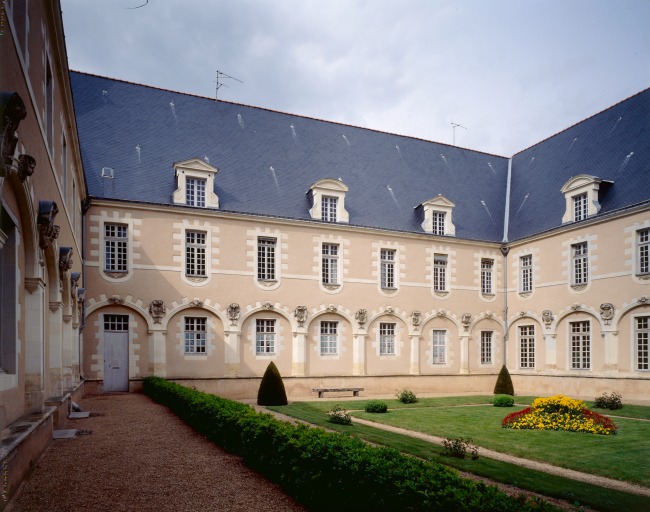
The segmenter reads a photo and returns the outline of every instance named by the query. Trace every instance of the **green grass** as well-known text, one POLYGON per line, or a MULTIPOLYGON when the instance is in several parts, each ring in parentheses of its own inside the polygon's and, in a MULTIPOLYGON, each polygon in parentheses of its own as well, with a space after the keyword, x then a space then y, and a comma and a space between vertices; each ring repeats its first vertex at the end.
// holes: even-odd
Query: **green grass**
MULTIPOLYGON (((443 437, 472 437, 477 445, 535 459, 527 450, 533 445, 533 450, 538 452, 539 459, 558 465, 579 465, 578 470, 594 473, 588 466, 594 457, 599 460, 596 464, 608 476, 621 479, 620 474, 607 474, 623 470, 629 481, 647 485, 649 471, 648 443, 650 424, 629 420, 616 420, 620 428, 618 436, 604 436, 559 432, 517 431, 500 428, 500 421, 506 414, 522 408, 462 407, 455 406, 491 403, 492 397, 449 397, 421 399, 418 403, 405 405, 394 400, 385 400, 394 410, 386 414, 353 413, 357 416, 443 437), (561 459, 559 464, 547 458, 545 453, 550 450, 561 459), (511 444, 516 446, 517 454, 509 448, 511 444), (498 449, 500 443, 504 444, 506 449, 498 449), (559 443, 563 448, 555 447, 559 443)), ((365 425, 340 426, 329 423, 325 413, 337 404, 352 410, 364 409, 365 401, 298 402, 288 406, 268 408, 321 426, 358 437, 493 480, 604 511, 631 510, 650 510, 650 499, 604 488, 482 457, 477 461, 455 459, 441 455, 443 447, 403 435, 388 432, 365 425)), ((638 406, 626 406, 615 413, 631 412, 641 417, 649 412, 638 406)), ((535 397, 516 397, 517 403, 529 404, 535 397)))

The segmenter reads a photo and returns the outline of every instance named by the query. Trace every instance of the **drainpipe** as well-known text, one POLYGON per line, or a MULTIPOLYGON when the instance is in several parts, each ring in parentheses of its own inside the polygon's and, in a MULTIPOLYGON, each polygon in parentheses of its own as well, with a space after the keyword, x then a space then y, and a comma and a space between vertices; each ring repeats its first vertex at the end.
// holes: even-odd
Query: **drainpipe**
POLYGON ((503 312, 504 324, 503 347, 503 365, 506 366, 507 356, 507 346, 509 325, 508 324, 508 296, 507 292, 508 286, 508 262, 507 257, 509 250, 508 239, 509 221, 510 199, 510 194, 512 171, 512 157, 508 161, 508 169, 504 219, 504 229, 502 243, 500 248, 503 256, 503 263, 504 273, 503 277, 504 281, 503 286, 504 303, 503 312))

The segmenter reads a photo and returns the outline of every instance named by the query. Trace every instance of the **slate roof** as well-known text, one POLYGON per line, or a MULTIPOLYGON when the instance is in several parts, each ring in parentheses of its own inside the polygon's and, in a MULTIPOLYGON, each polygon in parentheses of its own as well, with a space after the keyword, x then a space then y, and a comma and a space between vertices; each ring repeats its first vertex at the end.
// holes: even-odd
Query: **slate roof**
MULTIPOLYGON (((503 235, 508 169, 508 158, 438 143, 150 87, 78 72, 70 73, 83 163, 90 197, 171 205, 176 182, 172 163, 200 157, 219 169, 214 186, 220 201, 219 210, 265 216, 310 220, 309 185, 323 178, 341 179, 349 188, 345 204, 350 216, 349 225, 422 233, 423 211, 417 205, 440 194, 455 203, 453 215, 457 238, 501 242, 503 235), (114 168, 114 179, 101 178, 102 167, 114 168)), ((650 131, 648 110, 650 89, 520 153, 513 156, 509 239, 521 238, 560 225, 565 203, 560 189, 571 176, 587 173, 617 182, 606 192, 602 212, 610 211, 650 199, 650 131)))

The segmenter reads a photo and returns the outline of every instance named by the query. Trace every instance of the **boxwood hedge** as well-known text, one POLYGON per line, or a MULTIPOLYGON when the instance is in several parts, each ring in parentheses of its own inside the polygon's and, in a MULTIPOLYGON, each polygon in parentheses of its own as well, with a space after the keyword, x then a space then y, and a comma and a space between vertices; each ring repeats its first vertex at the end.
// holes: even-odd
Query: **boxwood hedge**
POLYGON ((539 500, 507 496, 496 488, 459 477, 454 471, 437 464, 401 454, 394 449, 373 446, 349 436, 303 425, 295 425, 277 420, 269 414, 259 413, 247 405, 184 387, 157 377, 147 377, 144 382, 144 392, 155 401, 166 406, 196 430, 217 444, 242 457, 248 465, 282 486, 285 491, 311 510, 366 510, 370 508, 379 511, 416 510, 473 511, 549 511, 558 509, 539 500))

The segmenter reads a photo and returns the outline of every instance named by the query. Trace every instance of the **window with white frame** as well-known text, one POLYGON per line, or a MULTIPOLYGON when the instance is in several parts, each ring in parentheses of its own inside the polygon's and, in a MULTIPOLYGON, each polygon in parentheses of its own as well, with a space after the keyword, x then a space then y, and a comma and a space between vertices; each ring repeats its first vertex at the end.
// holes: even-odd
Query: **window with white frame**
POLYGON ((198 178, 188 177, 186 179, 186 203, 188 206, 205 207, 206 193, 206 180, 198 178))
POLYGON ((184 331, 185 347, 185 354, 206 354, 206 331, 207 319, 204 317, 185 317, 185 327, 184 331))
POLYGON ((535 369, 535 330, 534 325, 525 325, 523 326, 519 326, 519 353, 520 368, 525 369, 535 369))
POLYGON ((439 235, 445 235, 445 223, 446 213, 444 212, 432 211, 432 223, 433 230, 432 234, 439 235))
POLYGON ((433 355, 432 360, 433 364, 446 364, 446 330, 432 330, 433 351, 433 355))
POLYGON ((321 355, 336 355, 338 352, 338 341, 337 339, 338 321, 321 321, 320 326, 320 351, 321 355))
POLYGON ((434 291, 442 292, 447 290, 447 277, 446 279, 448 257, 444 254, 434 254, 433 282, 434 291))
POLYGON ((573 221, 579 221, 585 219, 588 215, 588 193, 584 193, 572 197, 573 207, 573 221))
POLYGON ((637 274, 641 275, 650 274, 650 229, 645 229, 637 231, 637 274))
POLYGON ((185 263, 186 271, 186 275, 189 277, 206 277, 206 233, 199 231, 186 231, 185 263))
POLYGON ((322 283, 325 285, 339 285, 339 244, 322 243, 322 283))
POLYGON ((53 154, 54 134, 53 136, 54 124, 54 95, 53 91, 54 87, 54 82, 50 62, 49 56, 45 56, 45 116, 44 120, 45 124, 45 129, 47 141, 47 146, 51 155, 53 154))
POLYGON ((649 345, 650 337, 650 316, 635 317, 636 359, 637 357, 637 362, 636 366, 637 370, 650 370, 650 365, 649 357, 650 349, 649 345))
POLYGON ((493 286, 493 279, 494 259, 487 259, 483 258, 481 261, 481 293, 483 294, 490 295, 494 293, 493 286))
POLYGON ((322 214, 322 220, 326 222, 337 222, 337 214, 338 198, 330 196, 323 195, 322 198, 321 210, 322 214))
POLYGON ((533 286, 533 274, 532 255, 527 255, 520 257, 520 293, 527 293, 532 292, 533 286))
POLYGON ((263 281, 272 281, 276 280, 276 246, 277 242, 276 238, 260 237, 258 238, 257 253, 257 279, 263 281))
POLYGON ((380 355, 395 355, 395 323, 380 323, 379 329, 380 339, 380 355))
POLYGON ((493 352, 493 331, 481 331, 481 335, 480 358, 481 364, 492 364, 493 360, 492 356, 493 352))
POLYGON ((127 272, 128 268, 127 264, 128 258, 128 229, 126 225, 120 224, 110 224, 108 223, 104 225, 105 229, 104 237, 105 251, 105 270, 108 272, 127 272))
POLYGON ((591 349, 590 345, 591 337, 589 321, 578 321, 569 323, 570 336, 571 344, 570 348, 571 352, 571 365, 572 369, 590 369, 591 358, 591 349))
POLYGON ((104 332, 129 332, 128 322, 129 324, 129 316, 120 314, 104 314, 103 316, 104 332))
POLYGON ((275 319, 256 319, 256 354, 275 354, 275 319))
POLYGON ((588 245, 586 241, 581 243, 571 245, 572 263, 572 284, 577 286, 587 284, 588 280, 588 245))
POLYGON ((389 289, 395 288, 395 261, 396 251, 391 249, 381 249, 380 254, 380 260, 381 288, 389 289))

